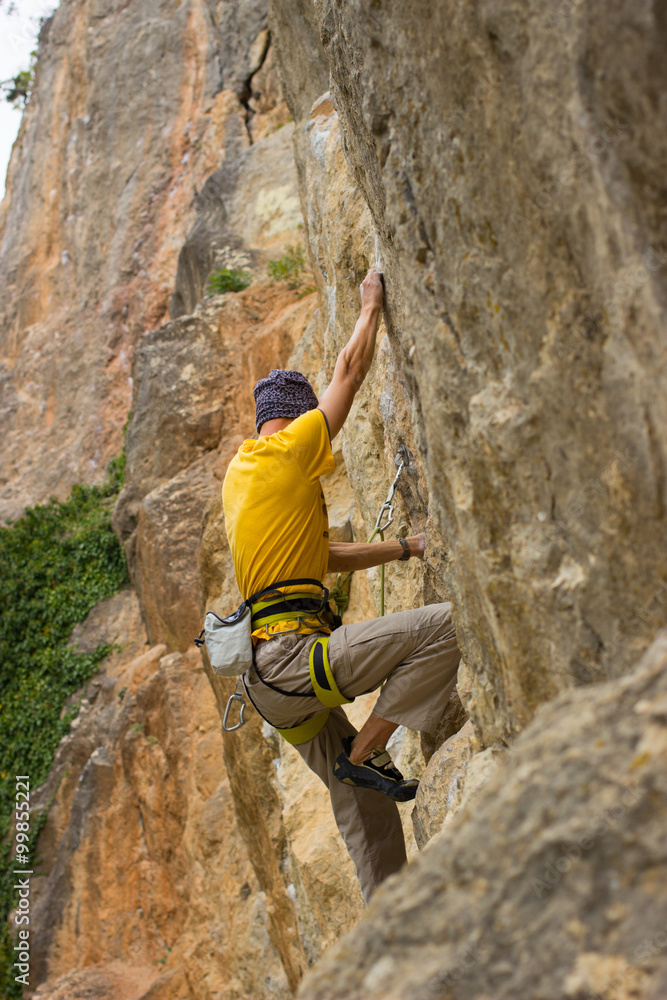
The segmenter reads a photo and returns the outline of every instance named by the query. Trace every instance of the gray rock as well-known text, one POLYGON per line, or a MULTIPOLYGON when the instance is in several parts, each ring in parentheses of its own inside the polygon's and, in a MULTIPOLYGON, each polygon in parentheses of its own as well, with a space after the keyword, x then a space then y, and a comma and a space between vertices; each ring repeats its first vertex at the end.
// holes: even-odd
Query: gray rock
POLYGON ((663 631, 639 666, 624 678, 564 694, 541 709, 487 784, 454 818, 444 833, 404 871, 392 877, 377 891, 366 919, 330 950, 303 983, 298 1000, 393 1000, 403 996, 415 1000, 505 1000, 533 997, 567 1000, 594 996, 656 998, 667 971, 667 841, 667 631, 663 631))
MULTIPOLYGON (((648 108, 665 106, 664 25, 656 12, 639 13, 616 0, 590 16, 581 5, 433 5, 423 0, 407 5, 322 0, 316 7, 347 159, 372 215, 376 254, 383 262, 388 286, 388 331, 394 359, 411 394, 415 437, 428 485, 430 515, 447 555, 442 568, 453 597, 461 648, 477 679, 475 728, 484 743, 506 740, 523 728, 539 705, 564 688, 621 674, 650 642, 667 609, 663 559, 665 544, 665 370, 661 342, 667 296, 667 248, 663 186, 667 141, 648 108)), ((286 87, 297 115, 305 84, 286 87)), ((285 3, 274 0, 272 18, 287 17, 285 3)), ((283 54, 293 76, 300 75, 299 62, 283 54)), ((345 295, 338 282, 338 314, 345 295)))
POLYGON ((207 455, 147 495, 139 508, 136 531, 126 545, 129 571, 138 595, 149 640, 153 643, 164 642, 172 649, 188 650, 202 627, 201 600, 198 583, 199 574, 198 549, 202 522, 207 503, 219 492, 219 483, 214 474, 218 462, 216 455, 207 455))
MULTIPOLYGON (((422 732, 421 737, 421 747, 424 759, 428 763, 436 751, 447 741, 458 733, 464 726, 468 718, 458 693, 455 689, 451 695, 444 714, 435 733, 422 732)), ((459 665, 459 674, 462 669, 459 665)))
POLYGON ((247 100, 250 95, 250 87, 253 75, 260 69, 265 57, 269 42, 267 24, 268 0, 223 0, 217 6, 215 25, 218 44, 220 80, 219 85, 220 89, 232 89, 240 97, 247 100))
POLYGON ((465 778, 470 752, 470 745, 473 729, 469 720, 460 731, 447 739, 432 756, 424 773, 421 778, 412 815, 416 843, 420 850, 435 836, 440 832, 445 818, 450 812, 465 778))
POLYGON ((132 630, 132 623, 138 614, 137 598, 132 590, 126 589, 101 602, 92 609, 83 621, 75 626, 68 642, 68 646, 74 647, 78 653, 93 653, 99 645, 124 646, 127 642, 132 630))
MULTIPOLYGON (((296 119, 295 145, 312 256, 326 311, 324 356, 336 356, 357 306, 356 287, 363 266, 380 261, 386 277, 386 340, 352 416, 344 453, 359 507, 369 517, 379 457, 400 434, 414 453, 415 489, 401 500, 411 519, 429 510, 425 599, 452 598, 465 667, 459 694, 476 732, 468 798, 421 860, 391 880, 351 939, 332 949, 300 992, 304 998, 568 997, 660 994, 664 980, 665 856, 656 839, 664 820, 663 778, 653 757, 637 800, 630 801, 643 760, 639 745, 664 753, 664 736, 631 713, 642 680, 617 680, 637 662, 667 618, 667 586, 664 581, 666 430, 664 350, 667 246, 664 212, 665 133, 656 134, 654 111, 667 103, 663 18, 614 1, 594 13, 575 4, 431 4, 320 0, 292 25, 288 0, 271 0, 284 88, 296 119), (292 54, 315 30, 321 32, 308 69, 292 54), (502 750, 539 712, 505 764, 502 750), (312 91, 329 71, 331 102, 312 91)), ((424 815, 441 810, 447 789, 434 780, 424 815)), ((664 640, 646 666, 658 688, 664 640)))
POLYGON ((210 176, 196 199, 196 218, 179 255, 175 286, 170 305, 171 318, 192 314, 207 291, 207 277, 212 270, 223 268, 238 269, 264 277, 265 256, 261 252, 266 230, 291 236, 289 231, 302 225, 292 146, 293 126, 288 125, 245 150, 229 151, 224 165, 210 176), (253 218, 253 210, 267 185, 279 190, 284 210, 271 226, 262 226, 261 218, 253 218))
POLYGON ((218 316, 205 315, 176 320, 150 333, 144 338, 135 358, 134 379, 136 387, 126 441, 128 490, 144 495, 218 446, 226 413, 220 405, 226 373, 234 364, 232 348, 225 345, 219 331, 218 316))

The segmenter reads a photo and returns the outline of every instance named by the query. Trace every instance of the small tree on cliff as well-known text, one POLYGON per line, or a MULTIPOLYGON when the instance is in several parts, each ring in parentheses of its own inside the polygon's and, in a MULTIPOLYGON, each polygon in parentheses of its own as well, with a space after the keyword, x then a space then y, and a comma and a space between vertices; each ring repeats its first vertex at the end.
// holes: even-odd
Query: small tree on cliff
POLYGON ((28 69, 21 71, 8 80, 0 82, 0 87, 4 93, 6 101, 18 108, 24 108, 29 100, 34 82, 35 70, 35 66, 37 58, 37 51, 32 51, 30 58, 30 65, 28 69))

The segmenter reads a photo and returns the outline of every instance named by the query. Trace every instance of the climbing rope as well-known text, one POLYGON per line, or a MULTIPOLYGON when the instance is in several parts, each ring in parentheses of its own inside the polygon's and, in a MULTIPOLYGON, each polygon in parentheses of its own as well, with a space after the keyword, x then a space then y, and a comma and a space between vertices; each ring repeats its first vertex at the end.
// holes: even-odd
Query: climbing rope
MULTIPOLYGON (((387 497, 379 512, 375 525, 368 539, 369 545, 379 534, 380 541, 384 541, 384 533, 392 523, 394 518, 394 506, 393 501, 401 473, 409 464, 409 456, 406 448, 403 444, 395 458, 398 470, 388 492, 387 497)), ((343 580, 342 574, 338 574, 336 583, 330 592, 330 598, 335 601, 338 614, 342 617, 349 603, 349 596, 350 582, 354 572, 350 570, 343 580)), ((380 617, 385 615, 385 566, 381 563, 380 570, 380 617)))

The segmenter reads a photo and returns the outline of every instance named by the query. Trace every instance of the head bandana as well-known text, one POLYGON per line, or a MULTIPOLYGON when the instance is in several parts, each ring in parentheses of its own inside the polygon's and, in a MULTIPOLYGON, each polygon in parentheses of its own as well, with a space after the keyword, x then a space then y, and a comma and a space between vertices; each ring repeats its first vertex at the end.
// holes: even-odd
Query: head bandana
POLYGON ((317 407, 318 400, 308 380, 299 371, 283 370, 272 370, 268 376, 257 383, 254 389, 254 395, 256 406, 256 425, 258 432, 265 421, 279 418, 295 418, 317 407))

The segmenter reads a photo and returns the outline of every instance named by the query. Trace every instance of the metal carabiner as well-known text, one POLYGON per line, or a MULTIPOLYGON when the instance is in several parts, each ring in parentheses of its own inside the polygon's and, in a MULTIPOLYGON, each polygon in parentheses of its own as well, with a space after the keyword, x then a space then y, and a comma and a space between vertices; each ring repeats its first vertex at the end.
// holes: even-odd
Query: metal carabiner
POLYGON ((399 479, 403 469, 409 466, 409 455, 405 446, 401 445, 398 453, 395 458, 395 463, 398 467, 397 472, 388 492, 385 502, 381 508, 376 521, 375 529, 375 533, 384 533, 392 523, 394 518, 394 508, 393 501, 397 488, 399 479), (382 525, 382 519, 386 512, 388 515, 386 522, 382 525))
POLYGON ((375 527, 375 533, 384 533, 393 521, 394 507, 389 498, 383 505, 379 512, 375 527), (382 517, 386 512, 388 515, 386 522, 382 525, 382 517))
POLYGON ((225 710, 222 725, 223 730, 226 732, 233 732, 241 728, 245 723, 244 713, 245 711, 245 702, 242 695, 236 689, 229 699, 225 710), (237 725, 231 726, 227 725, 231 708, 234 701, 238 701, 241 703, 240 710, 240 720, 237 725))

